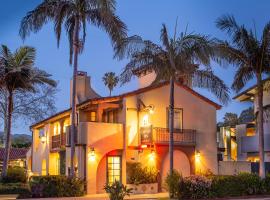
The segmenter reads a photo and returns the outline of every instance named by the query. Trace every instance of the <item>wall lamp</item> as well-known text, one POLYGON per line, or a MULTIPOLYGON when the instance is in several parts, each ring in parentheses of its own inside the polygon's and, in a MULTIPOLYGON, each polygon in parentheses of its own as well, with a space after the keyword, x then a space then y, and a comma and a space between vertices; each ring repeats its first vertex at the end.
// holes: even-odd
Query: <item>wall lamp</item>
POLYGON ((95 151, 96 150, 92 147, 91 149, 90 147, 90 152, 88 153, 88 157, 90 161, 95 161, 96 156, 95 151))

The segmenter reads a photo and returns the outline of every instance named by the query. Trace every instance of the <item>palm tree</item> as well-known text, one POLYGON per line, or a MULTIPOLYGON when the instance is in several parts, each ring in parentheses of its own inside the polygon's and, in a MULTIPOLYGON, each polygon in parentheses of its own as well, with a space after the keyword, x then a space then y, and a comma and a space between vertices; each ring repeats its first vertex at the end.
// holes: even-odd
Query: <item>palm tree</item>
POLYGON ((110 97, 111 95, 112 90, 116 87, 119 81, 119 79, 114 72, 108 72, 106 73, 105 73, 102 79, 106 87, 107 86, 108 88, 110 93, 110 97))
POLYGON ((83 51, 86 35, 86 28, 87 22, 106 31, 111 39, 113 45, 115 48, 122 38, 126 37, 126 26, 115 14, 116 4, 115 0, 45 0, 36 8, 26 14, 21 23, 20 34, 23 39, 32 32, 37 32, 49 21, 54 22, 54 30, 56 35, 58 46, 60 41, 62 27, 63 25, 68 36, 70 49, 70 65, 73 61, 73 75, 72 102, 71 125, 71 176, 74 176, 74 159, 75 147, 74 140, 76 129, 76 78, 78 66, 78 54, 83 51))
POLYGON ((233 16, 224 15, 217 20, 216 24, 219 29, 227 33, 231 40, 230 42, 224 41, 219 41, 217 51, 219 58, 227 63, 232 64, 237 68, 237 70, 234 76, 234 80, 232 84, 232 88, 238 93, 251 79, 255 78, 257 83, 258 107, 259 114, 258 115, 259 148, 260 167, 259 171, 260 177, 265 177, 264 150, 264 140, 263 117, 263 83, 262 78, 264 74, 270 74, 270 21, 265 25, 261 38, 257 37, 256 30, 247 29, 244 25, 239 26, 233 16))
POLYGON ((120 82, 125 83, 129 81, 136 71, 145 70, 150 70, 156 72, 156 78, 153 84, 163 81, 170 81, 170 92, 169 115, 169 128, 170 140, 169 144, 170 164, 170 175, 173 171, 173 132, 174 126, 173 122, 174 114, 174 82, 176 81, 182 84, 191 85, 201 88, 206 88, 216 95, 222 103, 227 103, 229 99, 228 90, 227 86, 223 82, 223 81, 213 74, 210 65, 211 58, 214 54, 212 47, 214 46, 214 42, 207 37, 197 34, 190 34, 183 32, 177 37, 176 30, 173 38, 169 37, 166 26, 163 23, 160 37, 161 45, 152 42, 148 40, 144 40, 138 36, 133 36, 126 39, 122 42, 122 48, 119 48, 115 55, 121 58, 125 56, 131 59, 120 76, 120 82), (198 64, 203 64, 201 68, 199 68, 198 64))
POLYGON ((6 138, 5 143, 5 151, 3 164, 2 177, 7 176, 7 171, 9 159, 10 145, 10 140, 12 123, 13 101, 13 96, 16 91, 35 92, 38 85, 49 85, 54 87, 56 86, 56 82, 50 78, 51 74, 48 74, 44 71, 34 67, 34 64, 36 56, 36 51, 34 48, 25 46, 17 49, 13 54, 6 45, 1 45, 0 50, 0 88, 6 92, 8 97, 7 116, 6 138))

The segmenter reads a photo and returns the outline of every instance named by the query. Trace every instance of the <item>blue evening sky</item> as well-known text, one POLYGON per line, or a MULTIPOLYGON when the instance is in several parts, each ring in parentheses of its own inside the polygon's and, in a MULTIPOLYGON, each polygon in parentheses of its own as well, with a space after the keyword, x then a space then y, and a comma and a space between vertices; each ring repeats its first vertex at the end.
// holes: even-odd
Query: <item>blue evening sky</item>
MULTIPOLYGON (((188 31, 205 34, 224 39, 226 35, 215 27, 215 20, 223 14, 233 14, 239 23, 243 23, 250 27, 254 27, 254 23, 259 34, 262 30, 262 28, 270 18, 269 11, 270 5, 270 1, 266 0, 221 0, 217 1, 211 0, 134 0, 117 0, 117 13, 126 24, 129 30, 129 35, 137 34, 145 38, 159 43, 159 35, 162 23, 166 23, 171 33, 172 33, 177 16, 179 31, 183 30, 188 23, 188 31)), ((22 18, 27 12, 35 8, 42 1, 38 0, 1 0, 0 9, 0 44, 4 44, 9 46, 13 50, 22 45, 29 45, 37 48, 37 55, 36 66, 44 70, 53 75, 53 78, 59 82, 59 90, 56 101, 57 112, 69 107, 69 81, 72 74, 72 69, 69 65, 68 60, 69 53, 68 46, 68 42, 65 34, 63 31, 61 43, 58 50, 52 24, 48 24, 39 32, 28 37, 24 43, 18 35, 19 26, 22 18)), ((108 95, 108 91, 105 87, 102 81, 102 77, 105 72, 113 71, 119 74, 127 62, 126 60, 120 61, 113 59, 113 53, 108 36, 103 32, 92 26, 87 26, 87 38, 84 52, 79 58, 79 70, 86 71, 91 77, 92 81, 92 85, 97 92, 103 96, 108 95)), ((239 113, 250 104, 245 103, 239 103, 232 100, 229 104, 217 112, 217 121, 221 121, 225 112, 234 112, 239 113)), ((213 65, 215 73, 230 86, 232 82, 235 70, 232 66, 227 69, 222 69, 217 65, 213 65)), ((135 78, 130 83, 122 87, 117 87, 112 94, 117 94, 136 89, 138 85, 135 78)), ((13 129, 13 133, 30 133, 28 126, 18 122, 13 129)), ((196 90, 210 99, 217 101, 215 97, 205 90, 196 90)), ((232 90, 231 97, 236 94, 232 90)))

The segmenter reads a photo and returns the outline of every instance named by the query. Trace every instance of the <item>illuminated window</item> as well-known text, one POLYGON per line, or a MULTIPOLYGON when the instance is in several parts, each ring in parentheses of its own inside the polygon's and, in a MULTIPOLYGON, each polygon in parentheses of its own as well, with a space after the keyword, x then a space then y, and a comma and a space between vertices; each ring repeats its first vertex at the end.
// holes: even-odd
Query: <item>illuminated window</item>
POLYGON ((110 184, 111 184, 116 181, 121 181, 121 160, 120 156, 110 156, 108 157, 107 158, 107 183, 110 184))
MULTIPOLYGON (((174 129, 183 129, 183 109, 179 108, 175 108, 174 111, 174 129)), ((169 110, 167 107, 167 126, 169 129, 169 110)))
POLYGON ((64 122, 63 128, 63 132, 66 133, 67 127, 70 126, 70 122, 69 119, 66 119, 64 122))
POLYGON ((53 130, 54 135, 59 135, 60 133, 60 124, 61 123, 58 122, 54 123, 53 130))
POLYGON ((92 122, 96 122, 96 112, 95 111, 91 111, 90 114, 90 121, 92 122))

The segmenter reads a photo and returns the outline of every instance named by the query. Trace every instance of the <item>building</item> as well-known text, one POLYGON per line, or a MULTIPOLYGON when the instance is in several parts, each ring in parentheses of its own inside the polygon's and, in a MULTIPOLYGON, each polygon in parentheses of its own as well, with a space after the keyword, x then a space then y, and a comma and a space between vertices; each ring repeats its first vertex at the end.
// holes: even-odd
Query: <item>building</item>
MULTIPOLYGON (((169 83, 163 82, 155 85, 151 84, 155 77, 155 73, 145 72, 138 74, 139 88, 134 91, 111 97, 101 97, 91 88, 90 77, 84 72, 79 72, 77 76, 77 114, 78 130, 75 139, 76 144, 75 163, 76 175, 87 180, 87 194, 104 193, 103 188, 105 184, 118 180, 126 184, 126 162, 141 162, 144 166, 155 167, 159 170, 160 178, 160 187, 169 170, 169 163, 168 146, 169 142, 168 125, 169 83)), ((216 125, 216 110, 222 107, 186 86, 175 83, 174 140, 174 167, 185 176, 192 174, 208 172, 217 173, 218 169, 217 160, 216 125)), ((32 155, 32 170, 34 174, 44 175, 48 174, 53 175, 64 174, 68 175, 70 168, 70 115, 71 109, 67 109, 31 126, 33 136, 32 155)))
MULTIPOLYGON (((259 156, 258 149, 259 145, 258 134, 255 128, 255 122, 253 123, 253 127, 252 129, 252 125, 241 125, 237 126, 237 131, 239 139, 238 140, 239 145, 238 156, 240 160, 244 160, 259 161, 259 156)), ((264 116, 264 127, 265 147, 265 162, 270 162, 270 94, 269 90, 264 90, 263 96, 264 116)), ((258 110, 257 99, 256 86, 254 86, 250 88, 241 93, 235 97, 233 98, 241 102, 248 101, 249 101, 253 102, 254 106, 254 112, 256 117, 258 110)), ((264 80, 264 85, 265 87, 269 87, 270 82, 270 78, 264 80)))
MULTIPOLYGON (((31 166, 31 158, 30 160, 31 149, 29 148, 12 148, 10 149, 9 160, 9 166, 15 167, 13 166, 24 167, 22 168, 28 169, 29 166, 27 165, 30 164, 31 166)), ((4 158, 5 148, 0 148, 0 168, 2 171, 2 167, 4 158)))

